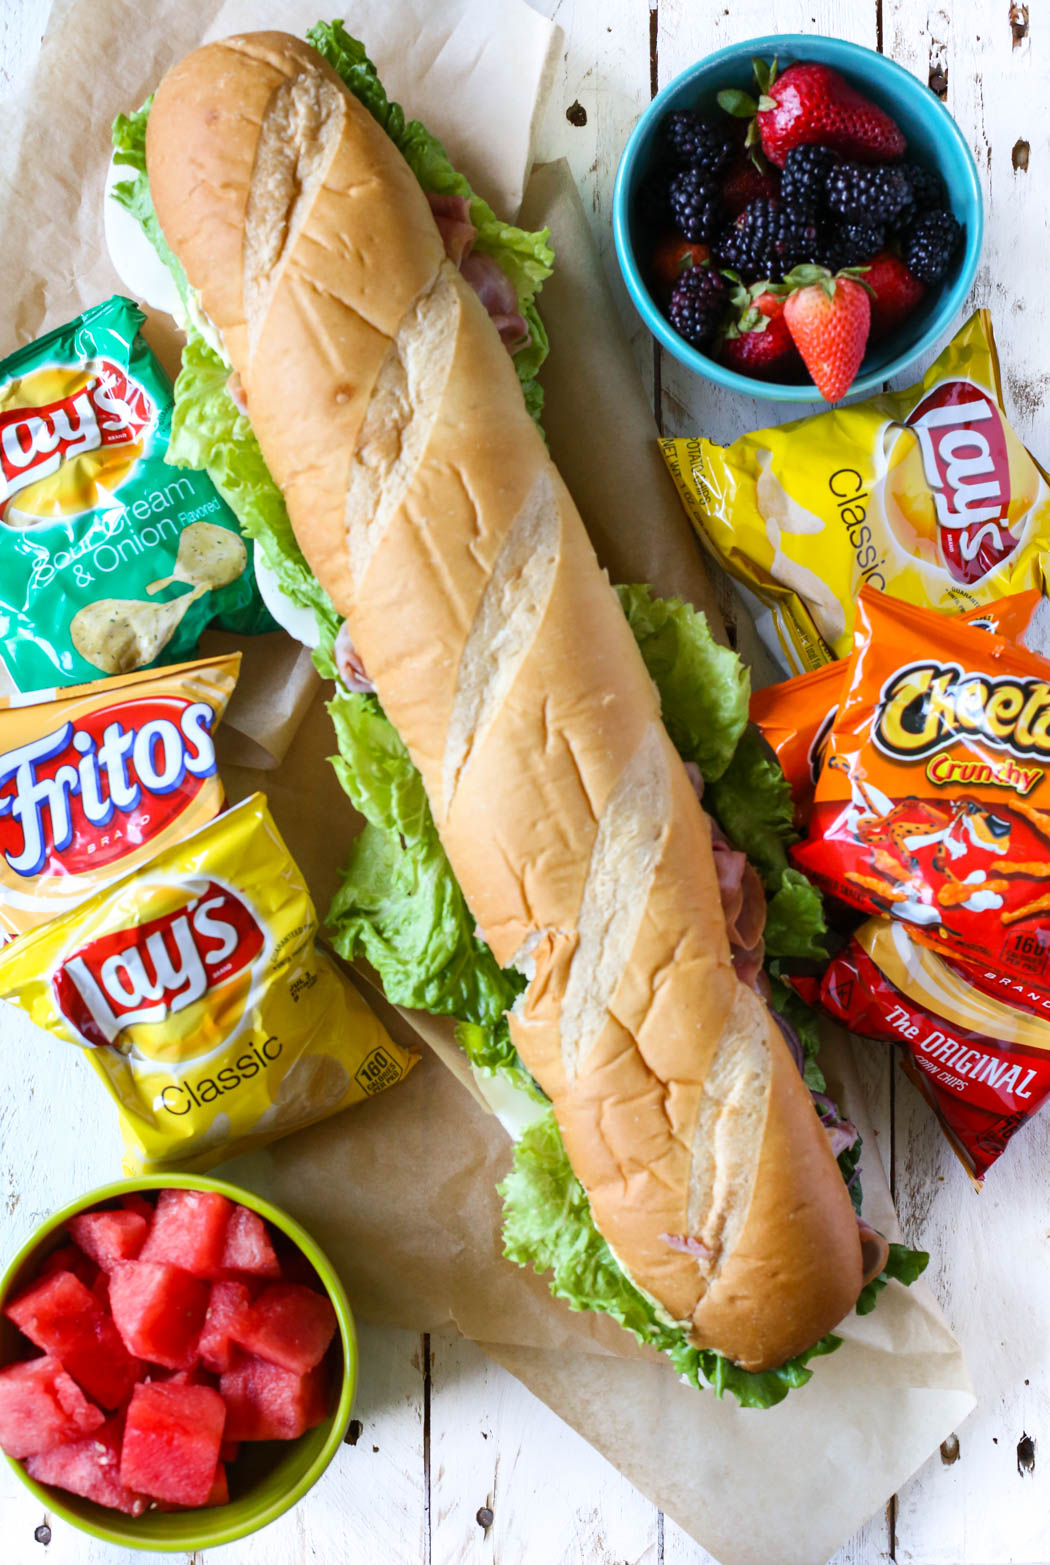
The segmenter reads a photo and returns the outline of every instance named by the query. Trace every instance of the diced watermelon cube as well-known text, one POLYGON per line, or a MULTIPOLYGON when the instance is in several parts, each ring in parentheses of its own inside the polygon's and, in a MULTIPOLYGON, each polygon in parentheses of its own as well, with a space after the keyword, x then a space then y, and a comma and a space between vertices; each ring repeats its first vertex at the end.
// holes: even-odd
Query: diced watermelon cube
POLYGON ((227 1408, 226 1439, 236 1441, 283 1440, 297 1438, 306 1430, 322 1422, 328 1413, 327 1377, 324 1366, 318 1365, 302 1377, 260 1358, 246 1356, 220 1378, 220 1392, 227 1408))
POLYGON ((177 1266, 199 1277, 216 1276, 221 1268, 227 1226, 234 1206, 227 1198, 215 1192, 180 1189, 164 1189, 160 1193, 148 1238, 139 1256, 141 1260, 177 1266))
POLYGON ((0 1448, 9 1456, 19 1458, 45 1451, 98 1429, 104 1423, 104 1414, 85 1397, 81 1389, 55 1358, 46 1356, 10 1365, 0 1371, 0 1448))
POLYGON ((234 1340, 247 1351, 297 1374, 304 1374, 320 1362, 337 1329, 335 1310, 327 1296, 299 1284, 282 1282, 265 1286, 245 1318, 232 1326, 230 1333, 234 1340))
POLYGON ((153 1203, 146 1198, 142 1193, 132 1192, 121 1198, 121 1203, 124 1209, 136 1213, 144 1218, 148 1226, 152 1223, 155 1210, 153 1203))
POLYGON ((147 1508, 149 1498, 126 1487, 120 1479, 121 1445, 123 1414, 111 1418, 93 1434, 29 1458, 26 1464, 27 1473, 38 1482, 54 1486, 134 1516, 141 1515, 147 1508))
POLYGON ((146 1379, 160 1383, 176 1384, 205 1385, 217 1389, 219 1376, 208 1370, 198 1362, 190 1368, 176 1371, 159 1367, 152 1370, 146 1379))
POLYGON ((214 1481, 205 1503, 206 1506, 228 1505, 230 1497, 226 1469, 222 1460, 219 1460, 214 1481))
POLYGON ((281 1277, 281 1268, 263 1220, 260 1215, 249 1208, 239 1205, 234 1207, 226 1232, 220 1272, 224 1278, 234 1273, 277 1279, 281 1277))
POLYGON ((281 1279, 287 1282, 294 1282, 316 1289, 323 1287, 317 1272, 300 1248, 282 1235, 279 1235, 275 1247, 278 1257, 281 1279))
POLYGON ((197 1343, 207 1307, 209 1290, 206 1284, 176 1266, 136 1259, 119 1267, 110 1280, 110 1305, 114 1322, 128 1350, 153 1363, 176 1370, 191 1368, 197 1359, 197 1343))
POLYGON ((238 1350, 230 1334, 246 1326, 253 1299, 253 1290, 241 1281, 217 1281, 212 1286, 206 1315, 198 1346, 199 1357, 206 1367, 220 1374, 231 1368, 238 1354, 238 1350))
POLYGON ((91 1290, 105 1312, 109 1314, 109 1277, 108 1273, 100 1269, 94 1281, 91 1285, 91 1290))
POLYGON ((215 1481, 226 1415, 222 1397, 211 1387, 148 1382, 137 1385, 128 1410, 122 1449, 120 1471, 121 1481, 128 1487, 180 1505, 195 1506, 207 1504, 215 1481))
POLYGON ((149 1226, 145 1218, 129 1210, 117 1209, 82 1213, 72 1218, 68 1224, 76 1244, 105 1271, 112 1271, 116 1265, 136 1257, 144 1244, 149 1226))
POLYGON ((131 1355, 113 1323, 94 1294, 71 1272, 55 1272, 28 1287, 6 1306, 5 1313, 31 1341, 56 1358, 92 1399, 108 1409, 115 1408, 127 1397, 142 1368, 131 1355))
POLYGON ((98 1274, 98 1266, 77 1246, 71 1243, 52 1252, 44 1261, 37 1272, 37 1281, 56 1272, 67 1271, 72 1273, 89 1288, 93 1286, 98 1274))
POLYGON ((220 1458, 221 1462, 229 1464, 235 1461, 239 1454, 241 1444, 237 1441, 224 1439, 220 1448, 220 1458))

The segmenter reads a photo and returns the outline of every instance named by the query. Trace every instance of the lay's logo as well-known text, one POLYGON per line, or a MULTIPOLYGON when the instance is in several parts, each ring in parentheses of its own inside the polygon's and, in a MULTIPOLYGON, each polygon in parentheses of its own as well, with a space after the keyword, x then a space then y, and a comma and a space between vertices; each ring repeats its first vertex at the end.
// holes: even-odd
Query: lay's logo
POLYGON ((240 975, 247 975, 266 944, 263 930, 246 902, 229 888, 209 880, 202 892, 187 904, 141 924, 111 932, 92 940, 64 959, 53 976, 52 987, 58 1009, 87 1046, 113 1046, 129 1028, 145 1025, 161 1026, 215 990, 232 984, 240 975))
POLYGON ((932 491, 937 516, 940 551, 948 571, 958 583, 973 584, 1001 565, 1017 548, 1020 540, 1010 532, 1008 520, 1011 494, 1009 454, 1001 413, 994 401, 979 387, 967 381, 942 382, 916 406, 907 421, 918 437, 925 477, 932 491))
POLYGON ((210 703, 154 694, 115 702, 60 726, 0 755, 0 851, 8 867, 20 878, 31 879, 43 873, 67 876, 106 866, 154 838, 183 813, 217 767, 213 736, 217 713, 210 703))
MULTIPOLYGON (((138 445, 156 418, 156 407, 148 393, 115 362, 105 359, 92 362, 85 377, 72 365, 64 373, 84 382, 64 397, 39 405, 25 405, 0 411, 0 519, 4 518, 9 501, 16 493, 58 472, 64 463, 103 448, 138 445)), ((28 376, 21 382, 21 395, 31 394, 34 379, 52 385, 57 371, 53 369, 28 376)))

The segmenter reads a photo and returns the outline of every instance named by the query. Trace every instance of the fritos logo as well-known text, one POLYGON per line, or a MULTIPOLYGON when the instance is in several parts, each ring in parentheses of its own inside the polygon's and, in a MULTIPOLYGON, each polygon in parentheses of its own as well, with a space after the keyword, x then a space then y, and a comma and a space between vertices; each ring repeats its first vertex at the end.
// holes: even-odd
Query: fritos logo
POLYGON ((30 392, 35 378, 50 384, 63 376, 81 384, 67 395, 43 404, 8 408, 0 413, 0 519, 4 518, 10 499, 20 491, 58 472, 67 461, 104 448, 136 445, 155 420, 156 408, 147 391, 112 360, 100 359, 89 366, 86 382, 82 366, 55 367, 24 378, 20 394, 30 392))
POLYGON ((57 1007, 84 1042, 92 1046, 113 1045, 127 1029, 138 1024, 161 1024, 249 969, 265 946, 263 930, 246 902, 229 888, 209 880, 201 894, 181 908, 144 923, 100 936, 63 960, 52 980, 57 1007))
POLYGON ((158 834, 185 810, 208 778, 217 771, 212 731, 217 715, 209 703, 159 695, 115 702, 0 755, 0 853, 17 876, 34 877, 46 868, 52 873, 67 875, 106 865, 158 834))
POLYGON ((966 671, 958 664, 931 660, 906 664, 883 685, 872 731, 875 743, 886 756, 913 761, 927 756, 961 739, 976 738, 1016 756, 1050 761, 1050 684, 1039 678, 994 677, 966 671))
POLYGON ((937 516, 940 550, 949 573, 960 583, 974 584, 1005 561, 1018 548, 1019 540, 1009 530, 1010 478, 1009 454, 999 407, 985 392, 971 382, 955 380, 941 383, 917 405, 906 421, 918 437, 925 477, 932 491, 937 516))

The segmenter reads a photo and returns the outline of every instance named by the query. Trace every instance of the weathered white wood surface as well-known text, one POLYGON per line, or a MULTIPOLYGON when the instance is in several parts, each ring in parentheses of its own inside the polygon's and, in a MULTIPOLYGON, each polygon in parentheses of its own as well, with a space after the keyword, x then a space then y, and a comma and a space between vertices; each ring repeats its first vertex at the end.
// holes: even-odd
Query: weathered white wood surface
MULTIPOLYGON (((538 155, 569 157, 663 426, 726 438, 772 417, 771 404, 724 397, 655 355, 618 282, 610 232, 611 187, 619 150, 649 93, 694 59, 732 40, 780 30, 833 34, 886 50, 923 80, 935 81, 975 149, 987 200, 988 231, 974 299, 992 307, 1014 427, 1050 463, 1050 429, 1042 407, 1050 382, 1050 306, 1045 279, 1050 204, 1050 13, 1001 0, 698 0, 534 0, 565 32, 538 155)), ((208 1553, 208 1565, 424 1565, 620 1565, 708 1565, 709 1558, 519 1384, 468 1344, 365 1328, 362 1332, 362 1379, 351 1438, 320 1484, 292 1514, 251 1540, 208 1553)), ((894 1076, 888 1057, 874 1052, 861 1064, 905 1233, 933 1252, 930 1279, 968 1352, 981 1403, 957 1435, 837 1556, 833 1565, 1050 1565, 1050 1464, 1042 1458, 1050 1408, 1050 1119, 1029 1127, 1010 1149, 980 1198, 974 1196, 910 1086, 894 1076)), ((0 1251, 8 1255, 41 1216, 78 1192, 111 1176, 119 1157, 113 1116, 80 1059, 5 1018, 0 1029, 0 1251)), ((6 1470, 0 1473, 0 1563, 8 1565, 132 1565, 133 1556, 92 1542, 49 1520, 6 1470)), ((0 0, 0 89, 7 90, 32 63, 50 0, 0 0)), ((70 91, 79 71, 105 68, 86 39, 70 40, 70 91)))

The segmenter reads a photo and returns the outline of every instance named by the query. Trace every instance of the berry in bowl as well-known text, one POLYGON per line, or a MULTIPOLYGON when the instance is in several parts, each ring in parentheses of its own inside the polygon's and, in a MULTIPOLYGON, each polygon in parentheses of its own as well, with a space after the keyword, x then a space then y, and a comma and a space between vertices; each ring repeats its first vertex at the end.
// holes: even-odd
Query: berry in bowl
POLYGON ((980 249, 982 213, 974 160, 954 121, 930 90, 886 57, 836 39, 792 35, 760 39, 722 50, 683 73, 657 96, 638 122, 621 159, 614 197, 614 234, 618 258, 632 301, 654 334, 681 362, 724 387, 783 400, 839 399, 847 390, 870 391, 914 362, 936 340, 960 307, 973 280, 980 249))
POLYGON ((281 1514, 319 1477, 338 1448, 348 1420, 356 1375, 356 1341, 345 1293, 324 1254, 288 1216, 246 1191, 203 1177, 155 1176, 96 1191, 50 1219, 16 1258, 0 1286, 3 1331, 0 1374, 0 1450, 50 1512, 107 1541, 146 1550, 196 1550, 240 1538, 281 1514))

